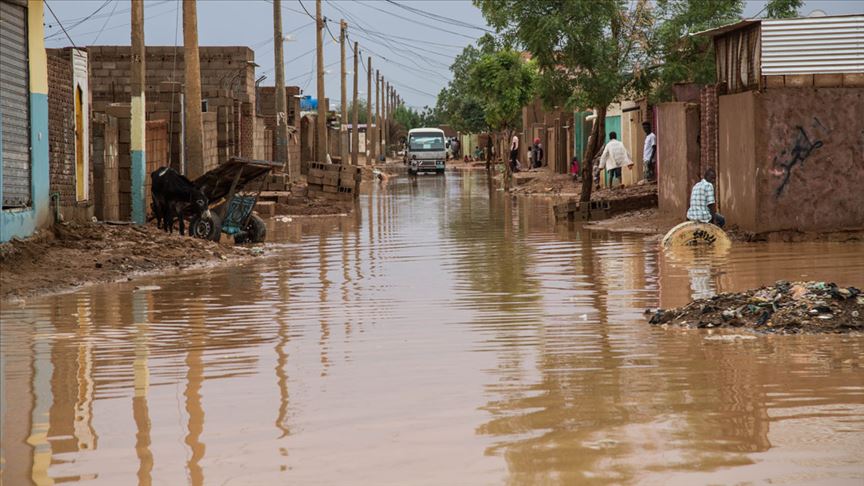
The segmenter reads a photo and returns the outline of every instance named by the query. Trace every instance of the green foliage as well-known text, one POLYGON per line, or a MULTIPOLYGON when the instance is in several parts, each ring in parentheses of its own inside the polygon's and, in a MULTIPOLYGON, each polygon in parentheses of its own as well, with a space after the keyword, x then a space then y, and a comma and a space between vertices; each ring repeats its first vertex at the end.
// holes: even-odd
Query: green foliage
MULTIPOLYGON (((357 103, 359 111, 358 114, 358 124, 363 124, 367 123, 367 105, 364 100, 360 99, 357 103)), ((354 103, 352 100, 349 104, 347 114, 347 120, 343 120, 343 123, 347 124, 351 124, 353 119, 353 113, 354 103)))
POLYGON ((496 130, 513 129, 520 125, 522 107, 528 104, 535 94, 537 73, 533 63, 524 61, 518 52, 506 48, 495 52, 484 54, 468 69, 468 93, 477 99, 482 105, 486 124, 496 130))
POLYGON ((799 15, 799 9, 803 4, 803 0, 769 0, 765 9, 767 18, 793 18, 799 15))
POLYGON ((689 82, 705 84, 715 82, 715 66, 711 39, 704 37, 696 37, 691 34, 735 22, 740 19, 743 7, 743 0, 658 0, 653 13, 655 25, 649 43, 649 52, 654 67, 651 77, 654 84, 652 91, 653 102, 671 99, 671 87, 676 83, 689 82))
POLYGON ((455 59, 450 68, 453 77, 447 86, 439 93, 436 105, 436 110, 441 116, 442 120, 455 130, 470 133, 478 133, 488 129, 485 120, 485 112, 481 102, 469 89, 469 75, 471 68, 480 58, 484 54, 492 53, 499 47, 496 39, 487 33, 477 41, 477 46, 469 45, 455 59))
POLYGON ((650 22, 644 0, 633 5, 626 0, 571 0, 543 1, 503 0, 473 0, 490 24, 503 34, 505 40, 518 43, 530 52, 540 71, 540 93, 547 104, 584 108, 608 105, 626 92, 646 89, 642 78, 647 56, 644 49, 638 49, 646 40, 650 22))
POLYGON ((414 128, 427 127, 438 127, 441 123, 440 118, 434 109, 427 106, 421 111, 417 111, 403 105, 398 105, 393 112, 393 120, 407 131, 414 128))

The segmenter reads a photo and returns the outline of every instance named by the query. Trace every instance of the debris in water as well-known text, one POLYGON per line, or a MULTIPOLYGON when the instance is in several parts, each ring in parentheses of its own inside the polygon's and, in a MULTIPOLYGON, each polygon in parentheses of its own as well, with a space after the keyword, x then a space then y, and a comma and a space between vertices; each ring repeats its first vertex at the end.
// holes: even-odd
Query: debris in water
POLYGON ((136 286, 133 291, 150 291, 157 290, 161 289, 161 287, 157 285, 144 285, 140 286, 136 286))
POLYGON ((703 340, 710 341, 731 342, 747 340, 753 340, 757 338, 753 335, 733 334, 721 334, 719 335, 713 335, 705 336, 703 340))
POLYGON ((653 325, 671 324, 678 326, 704 329, 745 327, 764 332, 793 333, 839 333, 857 331, 864 331, 864 320, 861 316, 864 304, 860 290, 854 287, 840 287, 833 283, 819 282, 795 282, 777 281, 774 286, 768 286, 739 293, 725 293, 706 299, 698 299, 685 306, 674 309, 659 309, 650 316, 649 322, 653 325))

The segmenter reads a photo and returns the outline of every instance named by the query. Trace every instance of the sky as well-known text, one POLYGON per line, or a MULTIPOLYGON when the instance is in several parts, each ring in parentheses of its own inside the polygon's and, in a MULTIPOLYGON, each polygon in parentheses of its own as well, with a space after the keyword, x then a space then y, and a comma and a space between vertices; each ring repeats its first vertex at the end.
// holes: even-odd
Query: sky
MULTIPOLYGON (((333 35, 338 40, 340 18, 347 20, 349 39, 359 42, 363 63, 370 54, 373 59, 373 67, 395 86, 408 105, 417 108, 434 105, 437 94, 450 78, 449 66, 463 48, 484 34, 488 28, 480 11, 468 0, 392 0, 404 8, 384 0, 322 0, 322 11, 333 35), (438 21, 428 13, 458 21, 438 21)), ((199 45, 223 45, 248 46, 255 50, 256 74, 267 76, 261 85, 274 85, 273 4, 268 0, 198 0, 199 45)), ((48 4, 77 46, 130 44, 130 0, 48 0, 48 4)), ((315 32, 313 19, 304 11, 303 6, 314 16, 316 0, 282 0, 283 18, 283 34, 293 36, 285 44, 284 51, 286 84, 300 86, 306 94, 315 95, 315 32)), ((149 45, 183 45, 182 18, 178 0, 145 0, 145 42, 149 45)), ((333 103, 338 103, 340 95, 340 52, 338 44, 325 29, 325 92, 333 103)), ((829 14, 864 13, 864 0, 807 0, 800 12, 805 15, 818 8, 829 14)), ((71 44, 46 8, 45 18, 46 46, 63 47, 71 44)), ((744 16, 755 16, 764 6, 766 0, 753 0, 746 3, 744 16)), ((346 49, 349 94, 353 86, 351 47, 346 49)), ((366 79, 365 64, 361 64, 359 87, 361 98, 365 98, 366 79)))

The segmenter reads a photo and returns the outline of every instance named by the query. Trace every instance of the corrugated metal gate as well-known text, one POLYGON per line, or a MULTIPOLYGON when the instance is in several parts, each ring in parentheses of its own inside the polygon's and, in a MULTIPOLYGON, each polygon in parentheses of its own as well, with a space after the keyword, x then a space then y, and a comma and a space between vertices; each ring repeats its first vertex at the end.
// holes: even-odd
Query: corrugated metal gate
POLYGON ((0 114, 2 114, 2 189, 3 199, 2 204, 4 208, 29 206, 31 198, 31 181, 28 77, 27 34, 27 11, 24 7, 0 0, 0 114))
POLYGON ((762 33, 761 71, 764 75, 831 73, 864 73, 864 15, 818 17, 781 20, 763 20, 761 25, 762 33))

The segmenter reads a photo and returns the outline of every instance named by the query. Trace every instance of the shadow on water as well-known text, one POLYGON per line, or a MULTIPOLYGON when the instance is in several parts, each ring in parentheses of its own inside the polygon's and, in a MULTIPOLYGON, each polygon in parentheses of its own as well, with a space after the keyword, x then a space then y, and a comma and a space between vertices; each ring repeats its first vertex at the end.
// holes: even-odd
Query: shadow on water
POLYGON ((563 484, 794 482, 815 483, 861 481, 864 452, 864 341, 856 336, 766 336, 734 342, 707 341, 702 331, 666 331, 646 326, 642 310, 787 279, 829 280, 860 287, 864 268, 861 244, 737 244, 725 255, 659 253, 655 239, 555 226, 548 199, 509 197, 493 188, 482 171, 439 177, 397 178, 360 196, 356 214, 338 218, 297 218, 269 223, 273 255, 243 265, 90 288, 1 309, 0 382, 2 443, 0 471, 4 485, 86 482, 94 484, 458 483, 563 484))

